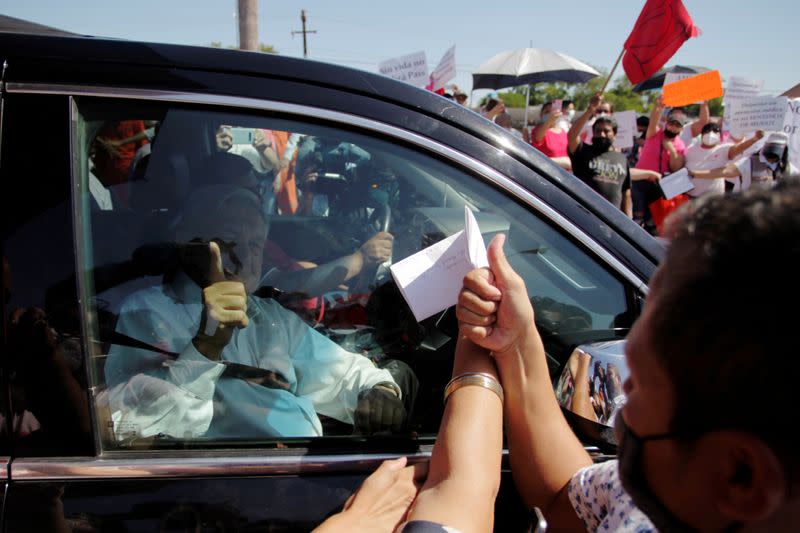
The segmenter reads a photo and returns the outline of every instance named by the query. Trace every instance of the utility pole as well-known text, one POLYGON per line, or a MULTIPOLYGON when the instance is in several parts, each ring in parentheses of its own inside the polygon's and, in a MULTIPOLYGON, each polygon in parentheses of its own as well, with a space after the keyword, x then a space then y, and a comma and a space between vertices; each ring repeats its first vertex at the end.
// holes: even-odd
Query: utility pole
POLYGON ((293 35, 301 33, 303 34, 303 42, 304 58, 308 58, 307 38, 307 34, 311 33, 314 34, 318 32, 306 29, 306 24, 307 20, 306 13, 304 9, 302 9, 301 12, 302 31, 292 31, 291 34, 293 35))
POLYGON ((238 17, 239 39, 239 48, 242 50, 258 50, 259 45, 258 34, 257 5, 257 0, 238 0, 238 17))

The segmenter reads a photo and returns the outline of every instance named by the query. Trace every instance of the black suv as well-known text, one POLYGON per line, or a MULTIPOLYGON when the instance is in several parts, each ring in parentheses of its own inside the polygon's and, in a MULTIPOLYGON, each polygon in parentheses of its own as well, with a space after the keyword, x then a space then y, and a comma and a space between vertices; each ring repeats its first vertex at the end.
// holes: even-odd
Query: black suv
MULTIPOLYGON (((3 331, 0 454, 4 463, 3 531, 308 531, 338 509, 360 481, 384 459, 401 455, 427 461, 442 414, 442 391, 450 375, 457 326, 451 308, 417 323, 392 279, 387 266, 463 229, 465 206, 474 213, 486 241, 499 232, 507 233, 506 254, 527 283, 555 377, 576 344, 624 337, 640 310, 648 281, 663 253, 662 246, 598 195, 529 146, 454 101, 378 75, 322 63, 255 53, 33 33, 0 32, 0 62, 2 66, 0 173, 2 184, 3 331), (206 319, 198 292, 209 272, 192 272, 192 265, 208 265, 211 240, 219 245, 224 276, 251 274, 250 322, 213 362, 196 349, 192 336, 206 319), (368 392, 377 386, 399 414, 394 418, 360 412, 368 392), (232 195, 258 217, 227 217, 232 195), (391 234, 391 254, 381 256, 375 243, 391 234), (259 322, 267 333, 245 342, 259 322)), ((505 470, 496 514, 498 531, 523 531, 528 517, 505 470)))

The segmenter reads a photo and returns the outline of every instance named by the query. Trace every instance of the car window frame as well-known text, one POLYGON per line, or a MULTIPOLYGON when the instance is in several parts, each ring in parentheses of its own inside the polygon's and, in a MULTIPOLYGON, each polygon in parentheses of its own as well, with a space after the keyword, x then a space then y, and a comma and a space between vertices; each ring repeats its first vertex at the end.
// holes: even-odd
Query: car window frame
MULTIPOLYGON (((381 137, 401 141, 424 153, 443 159, 469 175, 501 190, 503 194, 520 203, 576 242, 598 263, 619 277, 637 293, 644 296, 647 292, 647 283, 629 269, 586 233, 535 195, 504 174, 484 163, 451 147, 413 132, 369 118, 308 105, 290 104, 274 100, 188 92, 58 85, 8 84, 11 92, 68 95, 70 104, 70 148, 73 155, 77 145, 77 108, 75 97, 90 97, 153 101, 178 104, 207 106, 212 109, 223 107, 234 108, 238 111, 272 112, 288 118, 312 119, 334 127, 345 127, 369 135, 377 134, 381 137)), ((78 249, 76 250, 77 272, 84 274, 80 269, 85 267, 86 244, 80 207, 80 193, 73 194, 73 221, 78 249)), ((92 290, 84 275, 79 275, 79 289, 83 317, 89 316, 87 307, 92 290)), ((120 453, 128 455, 129 451, 118 452, 102 449, 94 407, 92 402, 96 448, 100 456, 111 456, 120 453)), ((73 157, 70 165, 72 190, 79 193, 80 173, 78 158, 73 157)), ((87 343, 86 321, 82 320, 84 342, 87 343)), ((91 347, 84 346, 88 354, 91 347)), ((268 452, 270 448, 258 448, 268 452)))

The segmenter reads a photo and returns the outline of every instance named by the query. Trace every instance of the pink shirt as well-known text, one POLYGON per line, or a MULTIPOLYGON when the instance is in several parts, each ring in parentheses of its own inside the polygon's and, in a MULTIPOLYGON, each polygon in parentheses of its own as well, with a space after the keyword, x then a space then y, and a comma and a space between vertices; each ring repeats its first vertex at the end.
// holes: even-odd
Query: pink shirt
MULTIPOLYGON (((657 134, 650 138, 646 139, 645 143, 640 152, 639 159, 636 168, 658 172, 662 174, 670 172, 669 163, 669 153, 661 146, 664 139, 664 131, 660 130, 657 134)), ((683 155, 685 151, 685 144, 679 137, 673 138, 673 144, 679 155, 683 155)))
POLYGON ((530 143, 548 157, 568 157, 568 142, 567 131, 561 130, 558 134, 551 129, 548 129, 541 143, 538 143, 534 140, 530 143))

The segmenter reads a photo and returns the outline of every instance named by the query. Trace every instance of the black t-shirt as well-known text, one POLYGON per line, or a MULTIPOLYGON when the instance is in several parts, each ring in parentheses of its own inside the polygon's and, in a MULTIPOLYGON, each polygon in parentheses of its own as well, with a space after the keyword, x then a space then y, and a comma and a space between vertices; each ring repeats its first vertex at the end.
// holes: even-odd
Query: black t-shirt
POLYGON ((621 209, 623 194, 631 188, 630 172, 626 156, 620 152, 612 151, 598 153, 594 147, 581 142, 575 152, 569 154, 572 165, 573 174, 584 182, 614 205, 621 209))

